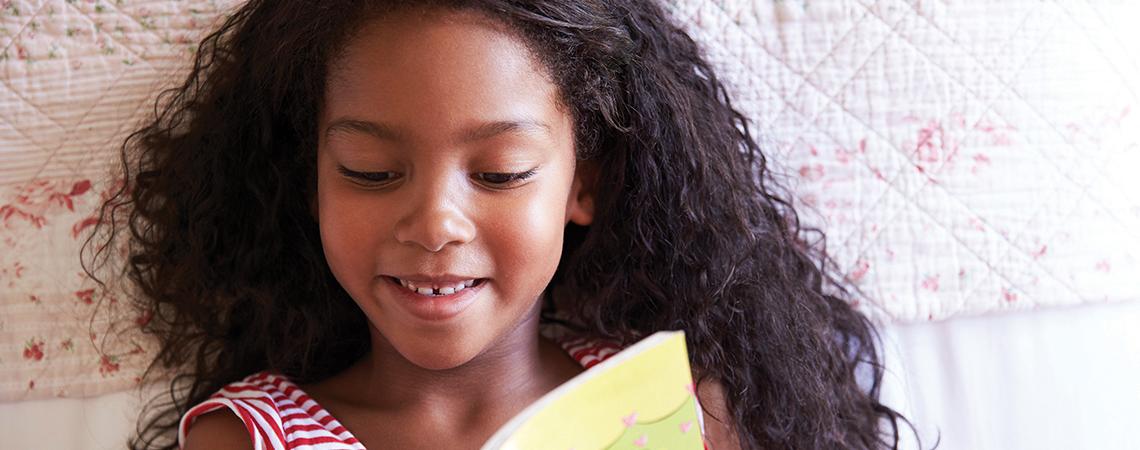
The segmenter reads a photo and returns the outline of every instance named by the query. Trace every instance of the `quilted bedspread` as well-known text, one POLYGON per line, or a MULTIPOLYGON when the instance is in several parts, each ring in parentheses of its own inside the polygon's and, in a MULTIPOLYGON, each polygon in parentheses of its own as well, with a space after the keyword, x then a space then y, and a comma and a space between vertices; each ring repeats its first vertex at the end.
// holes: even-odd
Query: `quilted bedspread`
MULTIPOLYGON (((1140 102, 1140 4, 1129 1, 778 1, 683 0, 669 5, 679 20, 701 42, 753 125, 804 223, 826 231, 829 252, 848 279, 857 305, 880 321, 921 321, 1047 306, 1140 299, 1140 102)), ((114 186, 112 172, 121 140, 152 107, 156 91, 180 78, 199 38, 234 2, 193 0, 7 0, 0 2, 0 312, 0 400, 93 395, 135 385, 152 349, 136 328, 149 318, 135 315, 119 297, 99 295, 79 266, 78 249, 93 223, 96 206, 114 186)))

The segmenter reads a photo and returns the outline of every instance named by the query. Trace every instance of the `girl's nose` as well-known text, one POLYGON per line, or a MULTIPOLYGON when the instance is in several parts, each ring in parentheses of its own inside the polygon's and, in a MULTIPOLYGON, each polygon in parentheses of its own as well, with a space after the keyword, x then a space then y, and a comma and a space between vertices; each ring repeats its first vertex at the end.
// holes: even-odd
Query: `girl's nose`
POLYGON ((407 212, 397 223, 395 229, 395 239, 402 244, 416 245, 434 253, 440 251, 449 244, 460 244, 469 242, 475 237, 475 226, 464 210, 463 196, 457 194, 442 183, 437 186, 425 186, 419 195, 415 195, 408 207, 407 212))

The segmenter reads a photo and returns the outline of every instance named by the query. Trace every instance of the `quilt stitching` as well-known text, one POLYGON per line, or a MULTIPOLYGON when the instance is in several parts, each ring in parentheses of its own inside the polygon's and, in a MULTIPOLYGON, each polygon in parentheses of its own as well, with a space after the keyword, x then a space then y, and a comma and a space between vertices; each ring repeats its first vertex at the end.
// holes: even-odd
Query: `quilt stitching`
POLYGON ((0 77, 0 82, 9 92, 23 103, 31 107, 44 118, 48 120, 59 129, 69 129, 60 123, 53 117, 44 111, 37 105, 26 98, 21 92, 11 85, 7 77, 0 77))
MULTIPOLYGON (((110 4, 110 7, 115 9, 116 13, 128 19, 137 25, 139 30, 141 30, 147 33, 160 42, 164 39, 136 17, 134 15, 126 13, 123 9, 110 4)), ((145 58, 140 57, 139 59, 146 61, 145 58)), ((90 16, 85 13, 82 14, 87 15, 90 20, 90 16)), ((148 65, 151 64, 147 60, 148 65)))
MULTIPOLYGON (((1040 271, 1048 274, 1055 282, 1068 289, 1068 293, 1077 298, 1084 299, 1084 296, 1074 287, 1036 261, 1027 255, 1023 249, 1018 248, 1010 242, 1010 245, 1006 247, 1005 252, 999 260, 1007 258, 1015 253, 1027 260, 1032 262, 1040 271)), ((1023 225, 1019 232, 1019 236, 1033 223, 1033 219, 1043 212, 1049 205, 1043 203, 1030 217, 1023 225)), ((968 289, 964 289, 961 298, 966 299, 970 298, 985 285, 979 282, 968 289)), ((983 259, 981 262, 992 269, 987 273, 987 277, 992 276, 991 273, 997 271, 989 261, 983 259)), ((1011 283, 1010 286, 1019 290, 1025 295, 1025 290, 1015 284, 1011 283)), ((1075 210, 1070 210, 1066 216, 1071 216, 1075 214, 1075 210)), ((996 234, 1001 237, 1001 232, 996 234)))
MULTIPOLYGON (((1007 281, 1010 287, 1015 287, 1021 289, 1009 277, 997 270, 987 258, 972 249, 945 225, 938 221, 936 217, 922 207, 918 206, 912 198, 904 192, 899 191, 895 182, 898 178, 905 175, 907 168, 905 167, 896 172, 896 177, 889 182, 885 183, 888 188, 896 190, 896 192, 904 201, 908 202, 910 208, 923 213, 931 222, 944 229, 947 235, 976 257, 980 261, 991 269, 986 276, 991 276, 996 275, 1007 281)), ((800 75, 804 78, 804 84, 812 87, 819 92, 825 98, 835 106, 843 110, 848 116, 861 124, 865 130, 877 135, 907 161, 911 161, 909 153, 901 149, 862 118, 824 92, 821 88, 810 81, 807 76, 800 75)), ((874 16, 880 20, 889 29, 891 33, 900 38, 899 40, 911 45, 915 52, 925 57, 927 62, 934 66, 939 68, 947 78, 956 81, 960 86, 965 87, 963 82, 952 76, 947 69, 931 59, 929 56, 919 50, 903 36, 899 35, 896 28, 891 25, 868 8, 867 10, 874 16)), ((784 64, 786 68, 794 73, 798 73, 795 69, 779 58, 775 55, 770 53, 766 47, 753 36, 748 33, 741 33, 752 38, 757 47, 764 49, 772 58, 784 64)), ((1004 243, 1008 252, 1012 252, 1016 251, 1023 254, 1024 250, 1020 249, 1013 243, 1013 239, 997 234, 1001 237, 999 241, 1004 243)), ((856 252, 859 257, 852 259, 857 262, 860 257, 864 256, 869 246, 874 244, 885 228, 880 228, 875 238, 869 240, 868 246, 856 252)), ((835 143, 840 144, 839 140, 827 130, 821 129, 813 124, 812 127, 821 135, 825 135, 835 143)), ((1073 288, 1063 281, 1056 274, 1042 270, 1056 281, 1073 291, 1073 288)), ((947 192, 946 198, 952 199, 965 209, 972 210, 969 206, 961 203, 961 200, 947 192)), ((915 190, 917 192, 927 186, 933 185, 945 192, 945 188, 928 181, 915 190)), ((973 91, 969 92, 976 98, 981 98, 973 91)), ((866 301, 874 302, 876 299, 865 298, 866 301)), ((1008 122, 1008 119, 1001 117, 1000 113, 994 113, 1008 122)), ((1044 269, 1039 263, 1034 262, 1039 268, 1044 269)), ((895 218, 903 212, 897 211, 895 218)), ((977 283, 980 284, 986 279, 983 279, 977 283)), ((775 89, 775 87, 769 84, 770 88, 775 89)), ((847 272, 851 272, 851 267, 849 267, 847 272)), ((860 159, 865 165, 866 161, 860 159)), ((975 286, 971 291, 977 290, 975 286)), ((736 22, 730 20, 731 24, 736 22)), ((762 77, 761 81, 766 82, 762 77)), ((886 43, 889 39, 884 40, 886 43)), ((975 212, 975 216, 979 216, 975 212)), ((1029 261, 1033 261, 1031 257, 1029 261)))
POLYGON ((45 2, 41 2, 32 14, 27 16, 29 19, 21 25, 17 32, 13 33, 10 40, 3 48, 0 54, 7 54, 11 47, 16 41, 16 37, 22 35, 27 28, 36 18, 47 4, 46 0, 45 2))
MULTIPOLYGON (((58 155, 67 145, 66 137, 74 134, 76 130, 84 121, 98 106, 102 98, 97 98, 79 117, 71 127, 66 127, 21 94, 9 84, 7 78, 3 78, 4 86, 24 103, 34 108, 45 118, 49 120, 59 128, 64 130, 64 137, 56 147, 48 151, 47 156, 31 178, 39 178, 45 168, 49 166, 58 155)), ((119 49, 134 57, 134 61, 142 61, 149 69, 159 72, 147 59, 132 51, 129 46, 116 38, 110 33, 99 31, 99 35, 116 43, 119 49)), ((97 21, 86 12, 64 1, 64 6, 89 22, 96 30, 97 21)), ((107 82, 108 89, 116 86, 126 74, 127 70, 120 70, 113 79, 107 82)), ((116 10, 118 15, 127 17, 141 29, 146 29, 141 22, 131 16, 123 14, 121 10, 116 10)), ((41 10, 50 2, 44 2, 37 11, 41 10)), ((146 32, 159 39, 160 37, 148 30, 146 32)), ((132 110, 138 112, 138 106, 132 110)))
MULTIPOLYGON (((1086 25, 1082 22, 1075 19, 1075 14, 1064 14, 1070 21, 1078 27, 1100 55, 1101 59, 1104 60, 1120 80, 1125 87, 1131 93, 1134 100, 1138 99, 1137 93, 1133 90, 1126 77, 1120 71, 1114 63, 1114 58, 1109 57, 1099 45, 1097 45, 1097 40, 1091 36, 1086 25)), ((1064 6, 1062 2, 1054 0, 1053 2, 1057 7, 1069 12, 1064 6)), ((1128 61, 1135 63, 1135 60, 1124 56, 1128 61)))
MULTIPOLYGON (((960 248, 964 248, 972 253, 984 264, 991 269, 988 273, 989 277, 996 275, 1009 282, 1010 287, 1021 289, 1019 286, 992 265, 991 261, 979 254, 971 248, 954 233, 950 232, 948 227, 923 208, 918 205, 910 198, 904 195, 903 198, 910 203, 910 207, 920 211, 927 215, 932 222, 948 231, 946 234, 952 238, 960 244, 960 248)), ((951 74, 950 71, 940 64, 934 61, 924 52, 903 36, 899 36, 899 40, 908 44, 919 54, 923 55, 931 65, 941 69, 944 75, 958 83, 962 89, 970 90, 966 83, 951 74)), ((1057 283, 1069 289, 1069 293, 1080 297, 1076 290, 1059 276, 1053 273, 1040 263, 1040 262, 1028 257, 1026 259, 1036 266, 1039 271, 1050 276, 1057 283)), ((942 190, 946 194, 945 198, 950 199, 966 209, 974 213, 983 223, 987 222, 983 215, 978 214, 970 207, 962 203, 960 199, 945 190, 943 186, 933 183, 927 182, 924 186, 919 188, 916 192, 927 186, 933 186, 938 189, 942 190)), ((1012 253, 1016 252, 1025 257, 1025 250, 1017 247, 1013 242, 1017 238, 1011 238, 1001 233, 997 233, 1000 241, 1006 244, 1006 256, 1012 253)), ((1001 82, 1008 92, 1014 92, 1012 87, 978 61, 975 55, 967 52, 975 61, 979 66, 988 71, 993 75, 1001 82)), ((925 19, 929 25, 941 32, 950 40, 960 46, 956 41, 943 30, 932 23, 926 17, 921 14, 916 14, 925 19)), ((1083 196, 1088 197, 1088 190, 1087 186, 1081 186, 1069 177, 1070 184, 1074 184, 1081 188, 1083 196)), ((1033 111, 1039 114, 1039 112, 1022 97, 1018 94, 1018 98, 1022 101, 1033 111)), ((1064 136, 1056 126, 1051 123, 1046 121, 1051 127, 1056 132, 1064 138, 1064 136)), ((980 282, 968 290, 972 295, 981 284, 980 282)), ((994 114, 1008 122, 1010 121, 1000 113, 995 111, 994 114)), ((1032 220, 1032 215, 1030 220, 1025 222, 1021 231, 1023 232, 1032 220)), ((1067 177, 1063 170, 1058 167, 1054 166, 1061 175, 1067 177)), ((858 252, 861 258, 865 253, 866 249, 863 249, 858 252)), ((1040 41, 1034 51, 1038 50, 1042 44, 1040 41)), ((838 105, 846 111, 850 114, 843 105, 838 105)), ((1071 146, 1076 147, 1073 143, 1069 142, 1071 146)), ((1067 214, 1073 214, 1072 210, 1067 214)), ((992 224, 986 224, 993 228, 992 224)), ((1046 207, 1043 204, 1040 208, 1046 207)), ((882 230, 878 231, 881 235, 882 230)), ((896 147, 896 150, 902 151, 896 147)), ((1046 157, 1045 160, 1051 160, 1046 157)), ((979 97, 975 94, 975 98, 979 97)))
MULTIPOLYGON (((1058 126, 1040 113, 1038 109, 1028 102, 1025 97, 1008 83, 1000 77, 996 77, 1003 85, 1006 89, 1005 90, 1015 96, 1044 123, 1048 124, 1051 130, 1055 133, 1070 147, 1075 151, 1079 150, 1074 142, 1061 132, 1058 126)), ((1059 284, 1069 289, 1070 293, 1079 298, 1084 298, 1078 291, 1060 277, 1049 270, 1038 261, 1025 255, 1025 250, 1018 247, 1011 242, 1017 239, 1013 238, 1007 238, 999 233, 999 235, 1008 242, 1006 257, 1015 252, 1015 251, 1035 265, 1040 272, 1047 274, 1055 281, 1059 284)), ((1103 212, 1113 217, 1116 221, 1118 225, 1125 226, 1122 220, 1117 217, 1112 210, 1104 205, 1089 192, 1089 186, 1082 184, 1071 178, 1068 173, 1057 166, 1053 164, 1058 173, 1069 181, 1071 185, 1075 185, 1081 192, 1081 196, 1078 201, 1089 198, 1096 202, 1103 212)), ((915 48, 915 51, 920 53, 927 57, 928 62, 942 70, 947 76, 960 84, 963 88, 968 89, 968 86, 963 81, 952 76, 946 68, 931 60, 928 55, 906 39, 900 39, 915 48)), ((961 44, 940 27, 929 20, 929 18, 922 14, 916 14, 926 20, 929 25, 940 32, 948 39, 960 47, 961 44)), ((1028 64, 1029 58, 1027 57, 1020 68, 1013 72, 1014 76, 1011 80, 1016 78, 1016 75, 1028 64)), ((1022 232, 1034 221, 1032 217, 1023 224, 1022 232)), ((1037 52, 1044 43, 1040 40, 1035 47, 1033 53, 1037 52)), ((1048 205, 1042 204, 1034 215, 1035 216, 1041 212, 1048 205)), ((992 269, 994 269, 988 260, 978 258, 984 263, 992 269)), ((1007 122, 1010 121, 995 110, 995 114, 1007 122)), ((978 64, 977 55, 967 52, 978 64)), ((971 294, 981 285, 977 285, 969 291, 971 294)), ((1103 170, 1098 170, 1103 177, 1108 178, 1103 170)), ((1075 214, 1075 210, 1070 210, 1065 214, 1071 215, 1075 214)), ((1052 164, 1053 162, 1050 158, 1044 157, 1045 160, 1052 164)), ((997 270, 992 270, 986 275, 993 275, 997 270)), ((951 195, 946 196, 957 201, 958 199, 951 195)), ((987 106, 987 112, 992 109, 992 105, 987 106)), ((980 217, 981 221, 985 221, 984 217, 980 217)), ((1117 71, 1117 76, 1123 76, 1117 71)), ((1102 58, 1107 56, 1102 53, 1102 58)))
MULTIPOLYGON (((122 41, 116 38, 112 33, 108 33, 104 31, 99 31, 100 35, 115 42, 120 49, 134 57, 134 61, 141 61, 153 70, 157 70, 148 59, 137 53, 131 50, 131 48, 122 41)), ((92 17, 85 11, 70 4, 66 4, 70 9, 90 22, 93 27, 99 22, 92 17)), ((133 22, 140 26, 139 28, 159 39, 162 39, 148 30, 136 19, 128 15, 124 14, 119 10, 116 10, 116 14, 120 16, 125 16, 133 22)), ((125 70, 120 72, 121 75, 125 70)))
MULTIPOLYGON (((4 119, 4 122, 10 126, 12 130, 19 134, 29 143, 34 143, 35 141, 20 127, 15 123, 6 115, 0 115, 0 119, 4 119)), ((8 183, 18 183, 18 180, 6 180, 0 180, 0 185, 8 183)), ((0 84, 3 86, 10 92, 15 92, 7 85, 6 81, 0 84)), ((56 126, 62 129, 62 127, 57 124, 56 126)), ((41 111, 40 114, 46 117, 41 111)))
MULTIPOLYGON (((1051 129, 1075 151, 1080 151, 1075 143, 1062 132, 1058 126, 1047 118, 1009 83, 1003 80, 987 68, 971 53, 967 52, 976 63, 991 73, 1003 86, 1005 90, 1017 98, 1044 123, 1048 124, 1051 129)), ((970 89, 967 83, 953 76, 946 68, 935 62, 924 52, 908 40, 904 38, 899 40, 909 43, 919 53, 926 57, 932 65, 941 69, 946 76, 955 81, 964 89, 970 89)), ((1087 193, 1088 187, 1079 183, 1071 177, 1069 173, 1054 163, 1053 167, 1073 185, 1077 186, 1082 192, 1087 193)), ((919 14, 931 26, 957 45, 962 46, 951 36, 923 15, 919 14)), ((994 114, 1008 123, 1009 119, 999 112, 994 110, 994 114)), ((1043 160, 1053 164, 1052 159, 1041 153, 1043 160)), ((1038 42, 1032 53, 1039 50, 1044 42, 1038 42)), ((1104 212, 1111 214, 1108 207, 1101 205, 1104 212)), ((1040 149, 1036 146, 1030 146, 1037 149, 1040 154, 1040 149)), ((992 111, 992 106, 986 112, 992 111)), ((1102 171, 1101 176, 1106 175, 1102 171)))
MULTIPOLYGON (((868 18, 869 13, 865 13, 854 23, 849 27, 828 51, 805 74, 800 74, 789 66, 787 67, 801 77, 800 83, 790 92, 799 92, 807 82, 807 78, 816 72, 825 62, 834 57, 835 51, 846 41, 848 37, 862 25, 868 18)), ((853 75, 844 83, 835 90, 841 91, 847 87, 857 76, 859 72, 875 53, 881 49, 887 42, 886 38, 870 52, 865 60, 853 71, 853 75)), ((793 103, 785 99, 784 106, 771 120, 777 121, 790 106, 793 103)), ((737 26, 737 30, 740 30, 744 34, 748 34, 743 27, 737 26)), ((758 46, 762 46, 754 36, 750 36, 758 46)), ((717 5, 727 16, 727 12, 718 3, 717 5)), ((807 122, 814 122, 817 117, 811 117, 807 122)), ((819 92, 825 97, 831 95, 824 92, 819 92)))
MULTIPOLYGON (((750 37, 757 46, 765 51, 771 58, 780 62, 785 68, 801 77, 804 82, 799 86, 810 86, 824 98, 836 106, 840 107, 849 117, 855 120, 867 131, 876 135, 883 141, 895 148, 906 163, 891 175, 889 180, 884 179, 885 185, 892 186, 909 170, 908 164, 913 165, 909 153, 899 148, 880 132, 856 114, 852 112, 814 83, 809 80, 810 74, 801 74, 783 60, 773 53, 754 36, 741 29, 741 33, 750 37)), ((871 59, 889 40, 889 34, 867 57, 853 72, 853 75, 836 91, 842 91, 854 81, 865 66, 871 59)), ((818 134, 827 136, 834 144, 844 144, 828 130, 824 130, 815 124, 819 116, 813 116, 807 121, 818 134)), ((758 74, 748 71, 748 76, 752 79, 768 85, 773 91, 780 91, 772 83, 758 74)), ((887 192, 882 195, 872 203, 868 210, 873 210, 886 198, 887 192)), ((839 240, 844 245, 860 231, 854 230, 847 236, 839 240)), ((803 116, 808 117, 798 108, 792 107, 792 101, 785 99, 785 103, 795 111, 803 116)), ((869 170, 874 171, 870 164, 860 158, 860 160, 869 170)), ((884 21, 883 24, 889 29, 893 31, 893 27, 884 21)), ((874 15, 868 9, 867 14, 874 15)), ((908 197, 903 193, 903 198, 908 197)))
MULTIPOLYGON (((824 95, 825 98, 846 112, 848 116, 856 120, 869 131, 879 136, 880 139, 887 143, 887 145, 893 148, 908 162, 910 162, 908 154, 904 151, 896 146, 878 131, 865 122, 859 117, 842 105, 837 102, 834 98, 824 95)), ((906 193, 901 191, 893 181, 904 175, 904 173, 910 168, 904 167, 897 172, 895 178, 893 178, 891 182, 884 183, 888 188, 876 203, 876 204, 887 196, 890 190, 894 190, 902 198, 906 201, 911 203, 910 207, 914 208, 925 214, 934 222, 940 226, 944 226, 937 221, 929 212, 915 205, 906 193)), ((821 135, 827 136, 833 143, 840 144, 837 138, 828 131, 815 127, 816 131, 821 135)), ((971 249, 968 249, 984 263, 992 269, 996 269, 980 255, 971 249)), ((862 300, 867 300, 869 303, 874 304, 874 299, 866 296, 866 294, 861 291, 857 291, 863 296, 862 300)), ((873 238, 867 240, 872 244, 885 229, 886 228, 881 228, 873 238)), ((958 236, 951 235, 955 240, 962 244, 964 244, 958 236)), ((862 257, 865 252, 866 248, 857 252, 859 257, 862 257)), ((807 84, 818 90, 818 87, 809 81, 808 80, 807 84)), ((861 162, 869 168, 870 167, 865 160, 860 159, 861 162)), ((895 212, 895 217, 902 214, 902 210, 895 212)), ((987 272, 987 277, 992 275, 987 272)), ((795 70, 789 67, 789 70, 795 70)), ((849 267, 847 272, 851 271, 849 267)), ((855 258, 856 262, 859 258, 855 258)), ((1011 286, 1014 283, 1010 282, 1011 286)), ((771 85, 770 87, 774 89, 771 85)))

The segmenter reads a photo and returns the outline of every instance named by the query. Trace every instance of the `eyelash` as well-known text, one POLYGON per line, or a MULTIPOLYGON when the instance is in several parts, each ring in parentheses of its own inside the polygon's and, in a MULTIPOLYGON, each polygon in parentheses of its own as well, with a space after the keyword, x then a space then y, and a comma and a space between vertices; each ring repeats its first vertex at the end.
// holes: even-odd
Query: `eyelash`
MULTIPOLYGON (((395 179, 391 175, 394 172, 359 172, 351 170, 343 166, 338 165, 337 170, 344 176, 352 179, 360 184, 372 187, 383 187, 395 179), (388 175, 382 179, 379 177, 388 175)), ((513 183, 525 180, 531 177, 536 173, 536 169, 531 169, 523 172, 509 173, 501 173, 485 172, 476 174, 476 178, 480 181, 491 185, 495 188, 504 188, 513 183), (502 177, 501 181, 492 181, 484 178, 489 175, 502 177)))

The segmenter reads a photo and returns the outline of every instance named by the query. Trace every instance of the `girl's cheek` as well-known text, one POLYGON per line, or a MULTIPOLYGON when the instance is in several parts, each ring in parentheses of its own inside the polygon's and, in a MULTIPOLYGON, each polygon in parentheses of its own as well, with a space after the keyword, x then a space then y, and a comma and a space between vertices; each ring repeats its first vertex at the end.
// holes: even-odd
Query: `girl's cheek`
POLYGON ((351 280, 345 279, 345 275, 363 270, 372 270, 369 263, 373 259, 369 253, 371 249, 375 249, 375 239, 381 235, 379 228, 382 224, 376 220, 376 207, 370 205, 367 198, 333 183, 325 183, 319 187, 318 216, 319 226, 326 259, 337 278, 346 288, 351 289, 351 280))
POLYGON ((521 261, 541 262, 552 267, 556 266, 561 249, 564 227, 565 194, 556 189, 548 189, 540 195, 533 196, 525 203, 514 205, 509 213, 499 216, 507 219, 502 225, 509 228, 516 237, 511 240, 521 261))

